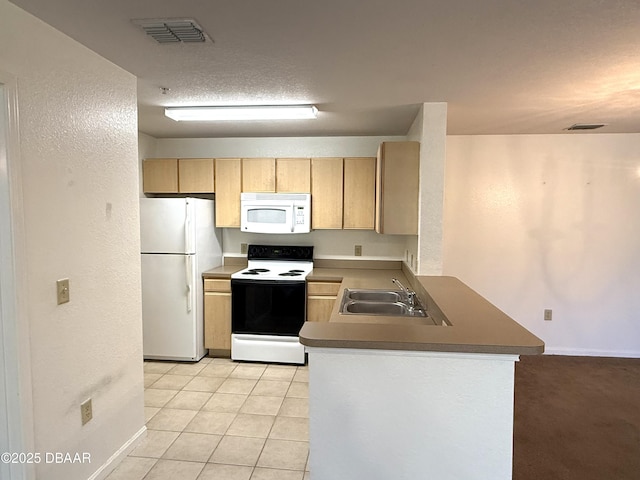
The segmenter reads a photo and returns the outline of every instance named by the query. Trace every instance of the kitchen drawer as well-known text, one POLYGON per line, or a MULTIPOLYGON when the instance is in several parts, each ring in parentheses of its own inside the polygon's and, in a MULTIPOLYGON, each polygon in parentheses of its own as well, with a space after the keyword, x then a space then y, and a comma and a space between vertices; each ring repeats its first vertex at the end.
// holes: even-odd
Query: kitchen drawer
POLYGON ((230 280, 228 279, 204 279, 204 292, 231 292, 230 280))
POLYGON ((314 295, 317 296, 337 296, 340 290, 341 282, 318 282, 314 281, 312 282, 308 282, 307 287, 307 294, 310 296, 314 295))

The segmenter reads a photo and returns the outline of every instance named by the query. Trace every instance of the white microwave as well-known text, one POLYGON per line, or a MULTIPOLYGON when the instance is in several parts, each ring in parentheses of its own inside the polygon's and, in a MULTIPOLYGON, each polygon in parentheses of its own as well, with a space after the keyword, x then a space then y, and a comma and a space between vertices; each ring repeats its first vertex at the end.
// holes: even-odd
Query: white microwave
POLYGON ((311 194, 286 193, 241 193, 241 232, 282 234, 309 233, 311 221, 311 194))

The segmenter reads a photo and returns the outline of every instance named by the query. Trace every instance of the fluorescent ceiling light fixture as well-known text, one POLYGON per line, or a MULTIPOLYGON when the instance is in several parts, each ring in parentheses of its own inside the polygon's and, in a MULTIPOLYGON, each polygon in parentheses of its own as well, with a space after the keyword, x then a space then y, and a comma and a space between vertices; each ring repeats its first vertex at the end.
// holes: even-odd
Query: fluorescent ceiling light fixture
POLYGON ((312 105, 282 105, 280 106, 211 106, 189 107, 169 107, 165 108, 165 115, 170 118, 176 121, 230 121, 253 120, 274 120, 297 119, 312 119, 317 117, 317 108, 312 105))

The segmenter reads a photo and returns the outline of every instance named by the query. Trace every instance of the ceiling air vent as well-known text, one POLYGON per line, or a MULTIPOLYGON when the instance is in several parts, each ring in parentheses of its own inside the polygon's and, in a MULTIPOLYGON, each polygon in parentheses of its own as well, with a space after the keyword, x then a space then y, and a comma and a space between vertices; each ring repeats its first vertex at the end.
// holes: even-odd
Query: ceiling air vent
POLYGON ((191 43, 197 43, 212 42, 211 38, 207 35, 201 27, 193 19, 183 18, 169 18, 167 19, 140 19, 132 20, 133 23, 140 26, 145 32, 160 44, 191 43))
POLYGON ((565 129, 571 131, 576 130, 594 130, 605 126, 608 124, 573 124, 573 125, 565 129))

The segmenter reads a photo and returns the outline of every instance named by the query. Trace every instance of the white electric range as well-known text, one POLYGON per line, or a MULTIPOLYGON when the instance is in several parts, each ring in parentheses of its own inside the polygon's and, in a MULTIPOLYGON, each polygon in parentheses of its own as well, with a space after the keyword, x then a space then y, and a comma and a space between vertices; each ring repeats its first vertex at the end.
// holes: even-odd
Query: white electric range
POLYGON ((313 270, 313 246, 248 245, 248 267, 232 275, 231 280, 232 308, 232 334, 231 359, 237 360, 305 364, 305 353, 304 346, 300 344, 298 334, 306 318, 306 276, 313 270))

